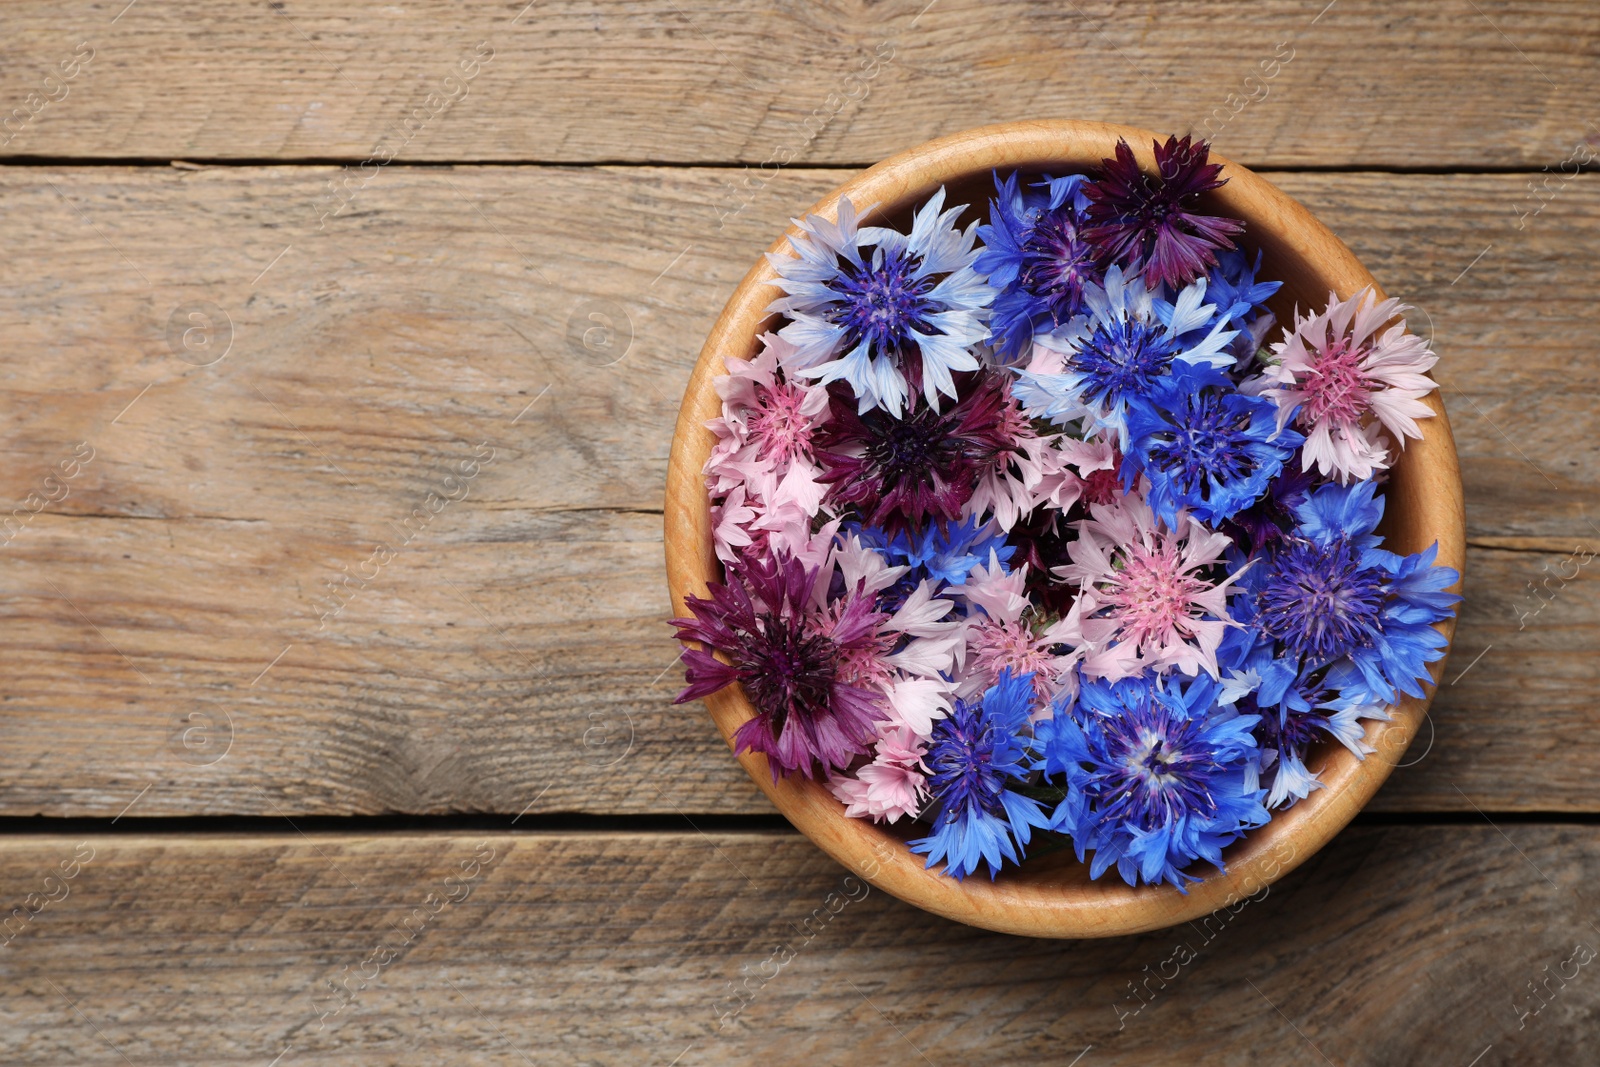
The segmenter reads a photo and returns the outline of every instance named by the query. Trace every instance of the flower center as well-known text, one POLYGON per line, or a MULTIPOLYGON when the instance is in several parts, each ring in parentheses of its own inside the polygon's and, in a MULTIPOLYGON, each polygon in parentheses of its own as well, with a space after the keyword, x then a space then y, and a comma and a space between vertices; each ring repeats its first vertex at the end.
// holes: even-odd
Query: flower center
POLYGON ((986 675, 997 676, 1008 668, 1013 675, 1033 674, 1035 693, 1046 697, 1060 673, 1051 666, 1051 658, 1046 649, 1040 648, 1030 627, 1022 621, 1003 622, 987 619, 974 629, 969 637, 969 645, 977 665, 986 675))
POLYGON ((1080 238, 1076 226, 1065 210, 1045 214, 1035 225, 1027 239, 1020 281, 1023 288, 1046 299, 1055 324, 1079 310, 1084 283, 1092 274, 1095 257, 1091 246, 1080 238))
POLYGON ((1193 599, 1208 588, 1207 584, 1184 570, 1175 547, 1170 546, 1151 551, 1138 543, 1127 547, 1123 567, 1110 576, 1111 589, 1107 597, 1125 639, 1141 645, 1154 642, 1164 643, 1177 635, 1188 636, 1193 599))
POLYGON ((1086 505, 1095 504, 1109 504, 1123 496, 1122 482, 1119 471, 1120 456, 1116 465, 1108 469, 1099 469, 1091 472, 1082 478, 1083 487, 1081 498, 1086 505))
POLYGON ((758 407, 749 418, 750 435, 760 441, 760 456, 783 464, 810 453, 811 421, 799 413, 806 393, 785 383, 779 383, 770 389, 758 385, 756 389, 758 407))
POLYGON ((1229 412, 1216 394, 1205 392, 1192 399, 1177 424, 1170 431, 1156 434, 1149 450, 1154 465, 1178 482, 1185 491, 1209 501, 1212 480, 1225 484, 1249 477, 1256 465, 1247 447, 1250 442, 1247 432, 1250 420, 1248 413, 1229 412))
POLYGON ((1161 739, 1155 739, 1145 756, 1142 763, 1143 770, 1147 775, 1154 776, 1164 773, 1176 757, 1170 751, 1163 755, 1161 739))
POLYGON ((791 713, 805 709, 829 708, 839 657, 839 649, 835 642, 826 636, 797 631, 790 620, 768 612, 757 619, 761 640, 749 661, 741 665, 741 680, 749 690, 755 707, 770 711, 772 736, 779 737, 791 713))
POLYGON ((1118 737, 1113 743, 1112 763, 1106 793, 1112 800, 1105 812, 1106 817, 1130 820, 1145 831, 1172 825, 1181 815, 1194 814, 1209 818, 1218 808, 1210 789, 1210 775, 1217 767, 1210 748, 1195 736, 1196 724, 1152 707, 1133 712, 1138 725, 1130 734, 1118 737))
POLYGON ((1339 422, 1357 422, 1369 408, 1372 388, 1361 366, 1369 351, 1366 346, 1352 344, 1349 338, 1341 337, 1332 341, 1325 350, 1317 354, 1300 387, 1305 393, 1301 416, 1302 425, 1312 425, 1328 420, 1339 422))
MULTIPOLYGON (((880 634, 869 640, 861 640, 839 647, 836 672, 840 681, 859 688, 872 689, 889 680, 893 672, 886 658, 896 642, 892 634, 880 634)), ((835 617, 844 610, 842 605, 836 605, 832 612, 835 617)))
POLYGON ((1178 204, 1168 196, 1158 196, 1145 201, 1143 211, 1145 218, 1154 223, 1164 223, 1178 208, 1178 204))
POLYGON ((1296 539, 1274 555, 1266 581, 1257 596, 1261 625, 1268 634, 1283 642, 1292 653, 1324 661, 1344 656, 1360 647, 1369 646, 1382 631, 1381 613, 1385 592, 1382 572, 1362 566, 1356 548, 1342 539, 1326 546, 1296 539))
POLYGON ((960 815, 964 801, 973 801, 984 810, 994 814, 1001 810, 1000 797, 1004 787, 1002 777, 993 768, 996 740, 993 729, 983 723, 979 716, 965 708, 958 708, 956 713, 936 723, 926 762, 932 773, 929 784, 935 795, 946 801, 943 818, 949 822, 960 815))
POLYGON ((1159 326, 1134 320, 1125 320, 1102 325, 1067 359, 1068 366, 1082 374, 1085 398, 1107 409, 1115 408, 1131 393, 1141 393, 1170 366, 1175 351, 1159 326))
POLYGON ((839 275, 826 283, 843 297, 828 313, 829 320, 845 328, 845 348, 854 348, 864 340, 870 343, 874 350, 893 351, 909 341, 912 329, 928 332, 931 328, 928 316, 936 309, 925 296, 935 283, 932 278, 918 276, 920 263, 898 251, 878 255, 868 264, 859 269, 848 263, 842 263, 839 275))
POLYGON ((876 419, 879 432, 867 444, 867 455, 880 473, 886 487, 892 487, 904 480, 920 484, 931 480, 933 469, 952 451, 946 431, 927 417, 930 413, 920 410, 907 419, 876 419))

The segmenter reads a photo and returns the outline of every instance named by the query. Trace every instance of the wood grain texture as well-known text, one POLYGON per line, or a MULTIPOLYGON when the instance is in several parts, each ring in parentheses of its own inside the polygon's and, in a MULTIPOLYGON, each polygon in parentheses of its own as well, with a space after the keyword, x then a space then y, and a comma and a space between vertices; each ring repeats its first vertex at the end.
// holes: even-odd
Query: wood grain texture
MULTIPOLYGON (((1255 899, 1176 931, 1098 942, 1052 942, 989 934, 932 917, 866 888, 796 834, 528 834, 347 836, 90 837, 74 878, 51 884, 57 899, 14 930, 0 957, 0 1059, 9 1065, 299 1064, 705 1065, 758 1063, 1066 1063, 1092 1045, 1080 1064, 1327 1064, 1385 1067, 1592 1063, 1600 994, 1591 963, 1565 983, 1552 979, 1542 1011, 1526 985, 1566 968, 1577 944, 1598 947, 1600 840, 1594 827, 1480 826, 1351 828, 1306 866, 1255 899)), ((79 837, 14 837, 0 846, 0 900, 22 906, 82 851, 79 837)))
POLYGON ((0 154, 18 156, 168 159, 367 159, 375 153, 407 160, 869 163, 931 138, 978 125, 1024 118, 1078 118, 1205 134, 1208 119, 1222 153, 1254 166, 1556 166, 1580 140, 1600 137, 1594 125, 1600 12, 1583 0, 1531 5, 1492 0, 1221 3, 984 2, 980 0, 716 3, 705 0, 551 0, 361 6, 314 0, 262 5, 241 0, 152 4, 89 0, 63 5, 11 3, 0 53, 0 103, 12 116, 0 154))
MULTIPOLYGON (((133 814, 443 811, 735 812, 771 811, 731 759, 699 706, 675 708, 658 513, 672 423, 692 359, 729 291, 794 210, 838 183, 838 172, 786 170, 757 191, 729 192, 736 171, 694 168, 414 168, 387 166, 322 230, 316 210, 331 168, 15 168, 0 172, 7 255, 0 263, 0 326, 11 345, 0 367, 0 518, 25 502, 87 440, 95 457, 0 550, 0 640, 9 677, 0 705, 0 813, 115 816, 148 785, 133 814), (366 564, 483 441, 495 457, 319 631, 325 583, 366 564), (165 336, 172 311, 204 301, 229 313, 234 345, 222 362, 199 368, 177 359, 165 336), (569 319, 586 328, 592 310, 631 325, 625 358, 568 343, 569 319), (214 764, 204 729, 227 713, 234 746, 214 764)), ((1600 548, 1600 462, 1592 317, 1600 242, 1600 178, 1560 181, 1548 206, 1517 229, 1526 178, 1494 175, 1269 174, 1330 225, 1385 285, 1431 316, 1467 489, 1470 579, 1451 676, 1489 650, 1432 708, 1439 742, 1376 799, 1388 810, 1490 810, 1592 810, 1600 612, 1587 565, 1532 618, 1526 583, 1548 581, 1575 547, 1600 548)))

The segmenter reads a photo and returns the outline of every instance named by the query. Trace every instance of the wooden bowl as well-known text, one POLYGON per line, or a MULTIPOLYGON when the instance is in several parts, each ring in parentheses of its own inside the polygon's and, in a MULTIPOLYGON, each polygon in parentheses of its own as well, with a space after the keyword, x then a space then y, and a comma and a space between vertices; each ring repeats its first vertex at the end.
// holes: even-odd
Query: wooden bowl
MULTIPOLYGON (((1068 849, 1033 857, 992 881, 981 872, 957 882, 906 849, 912 830, 851 818, 819 782, 791 777, 773 782, 764 756, 748 753, 737 757, 754 781, 793 824, 842 865, 887 892, 931 912, 972 925, 1019 935, 1070 938, 1132 934, 1191 921, 1258 893, 1327 843, 1375 793, 1405 751, 1423 718, 1434 687, 1426 699, 1401 699, 1390 723, 1369 722, 1366 739, 1378 752, 1362 761, 1336 742, 1325 743, 1307 760, 1325 785, 1227 850, 1225 873, 1199 866, 1207 875, 1184 894, 1169 886, 1129 887, 1111 872, 1094 882, 1068 849)), ((1061 174, 1087 171, 1112 154, 1119 138, 1126 138, 1145 170, 1154 170, 1151 131, 1083 121, 1028 121, 985 127, 935 140, 878 164, 821 199, 809 212, 834 220, 843 195, 860 209, 878 204, 871 223, 906 226, 914 207, 944 184, 949 203, 973 205, 961 222, 986 214, 995 170, 1061 174)), ((686 615, 685 594, 706 595, 708 581, 722 577, 712 546, 709 500, 701 471, 715 440, 704 424, 721 412, 712 379, 724 371, 723 356, 754 357, 760 333, 775 326, 764 309, 780 292, 769 285, 776 271, 763 258, 751 269, 728 301, 702 349, 682 403, 671 452, 665 501, 665 542, 668 580, 676 614, 686 615)), ((1210 196, 1210 211, 1246 221, 1245 248, 1264 251, 1264 276, 1285 282, 1272 304, 1280 324, 1292 321, 1292 309, 1321 307, 1331 290, 1343 298, 1376 281, 1346 246, 1299 204, 1260 176, 1213 155, 1229 182, 1210 196)), ((1385 491, 1387 548, 1413 554, 1439 541, 1438 564, 1463 570, 1464 527, 1461 482, 1450 428, 1437 389, 1425 399, 1435 412, 1398 458, 1385 491)), ((712 717, 726 741, 755 712, 738 686, 732 686, 705 699, 712 717)), ((1453 635, 1454 618, 1438 626, 1447 638, 1453 635)), ((1443 658, 1432 666, 1435 684, 1444 667, 1443 658)), ((782 237, 771 250, 789 251, 782 237)))

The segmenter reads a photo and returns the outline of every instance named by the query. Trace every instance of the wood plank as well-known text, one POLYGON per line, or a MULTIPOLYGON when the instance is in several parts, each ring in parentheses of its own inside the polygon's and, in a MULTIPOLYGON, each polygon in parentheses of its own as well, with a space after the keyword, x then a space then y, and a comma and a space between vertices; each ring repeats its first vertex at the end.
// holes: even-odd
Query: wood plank
POLYGON ((872 890, 796 835, 767 833, 356 835, 12 837, 0 845, 0 899, 40 911, 14 923, 1 975, 0 1059, 9 1064, 402 1064, 709 1064, 765 1062, 1062 1063, 1131 1064, 1359 1063, 1363 1065, 1589 1063, 1600 990, 1574 949, 1600 944, 1592 885, 1600 870, 1600 838, 1592 826, 1482 826, 1354 828, 1276 886, 1194 926, 1102 942, 1054 942, 994 935, 934 918, 872 890), (1539 1015, 1528 985, 1558 972, 1539 1015))
MULTIPOLYGON (((836 172, 786 170, 736 215, 727 208, 726 172, 699 168, 416 168, 384 168, 345 214, 318 228, 316 204, 329 168, 0 168, 7 256, 0 264, 0 327, 12 344, 0 364, 0 500, 23 512, 0 554, 0 643, 10 672, 0 711, 0 814, 116 815, 137 796, 139 815, 492 811, 767 812, 697 707, 675 708, 657 513, 672 421, 690 363, 723 298, 788 215, 835 184, 836 172), (209 367, 199 335, 167 341, 173 313, 208 303, 228 313, 233 348, 209 367), (595 314, 610 314, 631 338, 623 359, 573 343, 595 314), (465 497, 413 518, 434 491, 465 497), (324 599, 345 573, 372 578, 324 599)), ((1589 566, 1532 619, 1527 583, 1572 573, 1571 546, 1597 547, 1597 376, 1590 321, 1600 234, 1600 177, 1578 177, 1518 230, 1519 177, 1287 173, 1276 178, 1341 233, 1389 288, 1431 316, 1466 479, 1472 552, 1458 649, 1433 716, 1438 743, 1378 798, 1390 810, 1498 810, 1594 810, 1597 605, 1589 566)))
POLYGON ((987 123, 1040 116, 1097 119, 1177 132, 1212 132, 1230 157, 1269 166, 1552 166, 1583 139, 1600 136, 1592 106, 1600 76, 1592 58, 1600 32, 1600 13, 1583 0, 1530 5, 1487 0, 1315 3, 1287 0, 1258 3, 984 3, 979 0, 848 0, 820 5, 651 0, 597 6, 585 0, 425 2, 369 7, 317 0, 265 6, 243 0, 127 5, 125 0, 10 4, 0 61, 0 100, 11 115, 0 154, 54 158, 423 160, 870 163, 928 138, 987 123))

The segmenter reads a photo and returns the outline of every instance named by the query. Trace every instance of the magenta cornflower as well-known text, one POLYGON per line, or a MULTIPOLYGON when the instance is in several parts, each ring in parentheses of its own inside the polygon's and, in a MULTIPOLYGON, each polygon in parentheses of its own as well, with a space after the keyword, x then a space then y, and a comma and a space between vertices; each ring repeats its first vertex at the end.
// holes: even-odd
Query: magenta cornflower
POLYGON ((934 519, 946 523, 958 520, 978 481, 1018 445, 1008 432, 1004 413, 1009 401, 999 377, 986 373, 968 377, 960 386, 959 403, 941 412, 915 402, 902 419, 877 409, 858 414, 853 403, 844 394, 834 394, 831 420, 819 431, 817 459, 824 469, 818 480, 830 486, 826 501, 835 506, 853 505, 860 509, 865 525, 881 526, 892 534, 934 519))
POLYGON ((1085 235, 1108 261, 1122 263, 1141 273, 1148 285, 1185 286, 1217 264, 1216 251, 1235 247, 1231 237, 1243 230, 1243 224, 1233 219, 1199 214, 1196 209, 1201 194, 1225 184, 1219 164, 1208 162, 1209 145, 1186 137, 1153 143, 1157 175, 1145 175, 1125 141, 1119 141, 1114 158, 1103 160, 1101 176, 1084 188, 1089 201, 1085 235))
POLYGON ((674 703, 702 698, 738 681, 756 709, 756 715, 741 726, 735 737, 738 751, 757 751, 767 756, 774 779, 784 772, 814 777, 817 764, 825 770, 845 769, 878 736, 873 723, 882 716, 882 695, 848 681, 860 664, 855 655, 865 647, 876 651, 883 615, 873 610, 871 598, 853 598, 832 617, 821 618, 808 607, 817 575, 798 560, 780 557, 751 561, 726 583, 710 583, 710 598, 686 597, 691 616, 672 620, 681 641, 701 644, 684 652, 687 685, 674 703), (723 653, 726 663, 712 653, 723 653))

